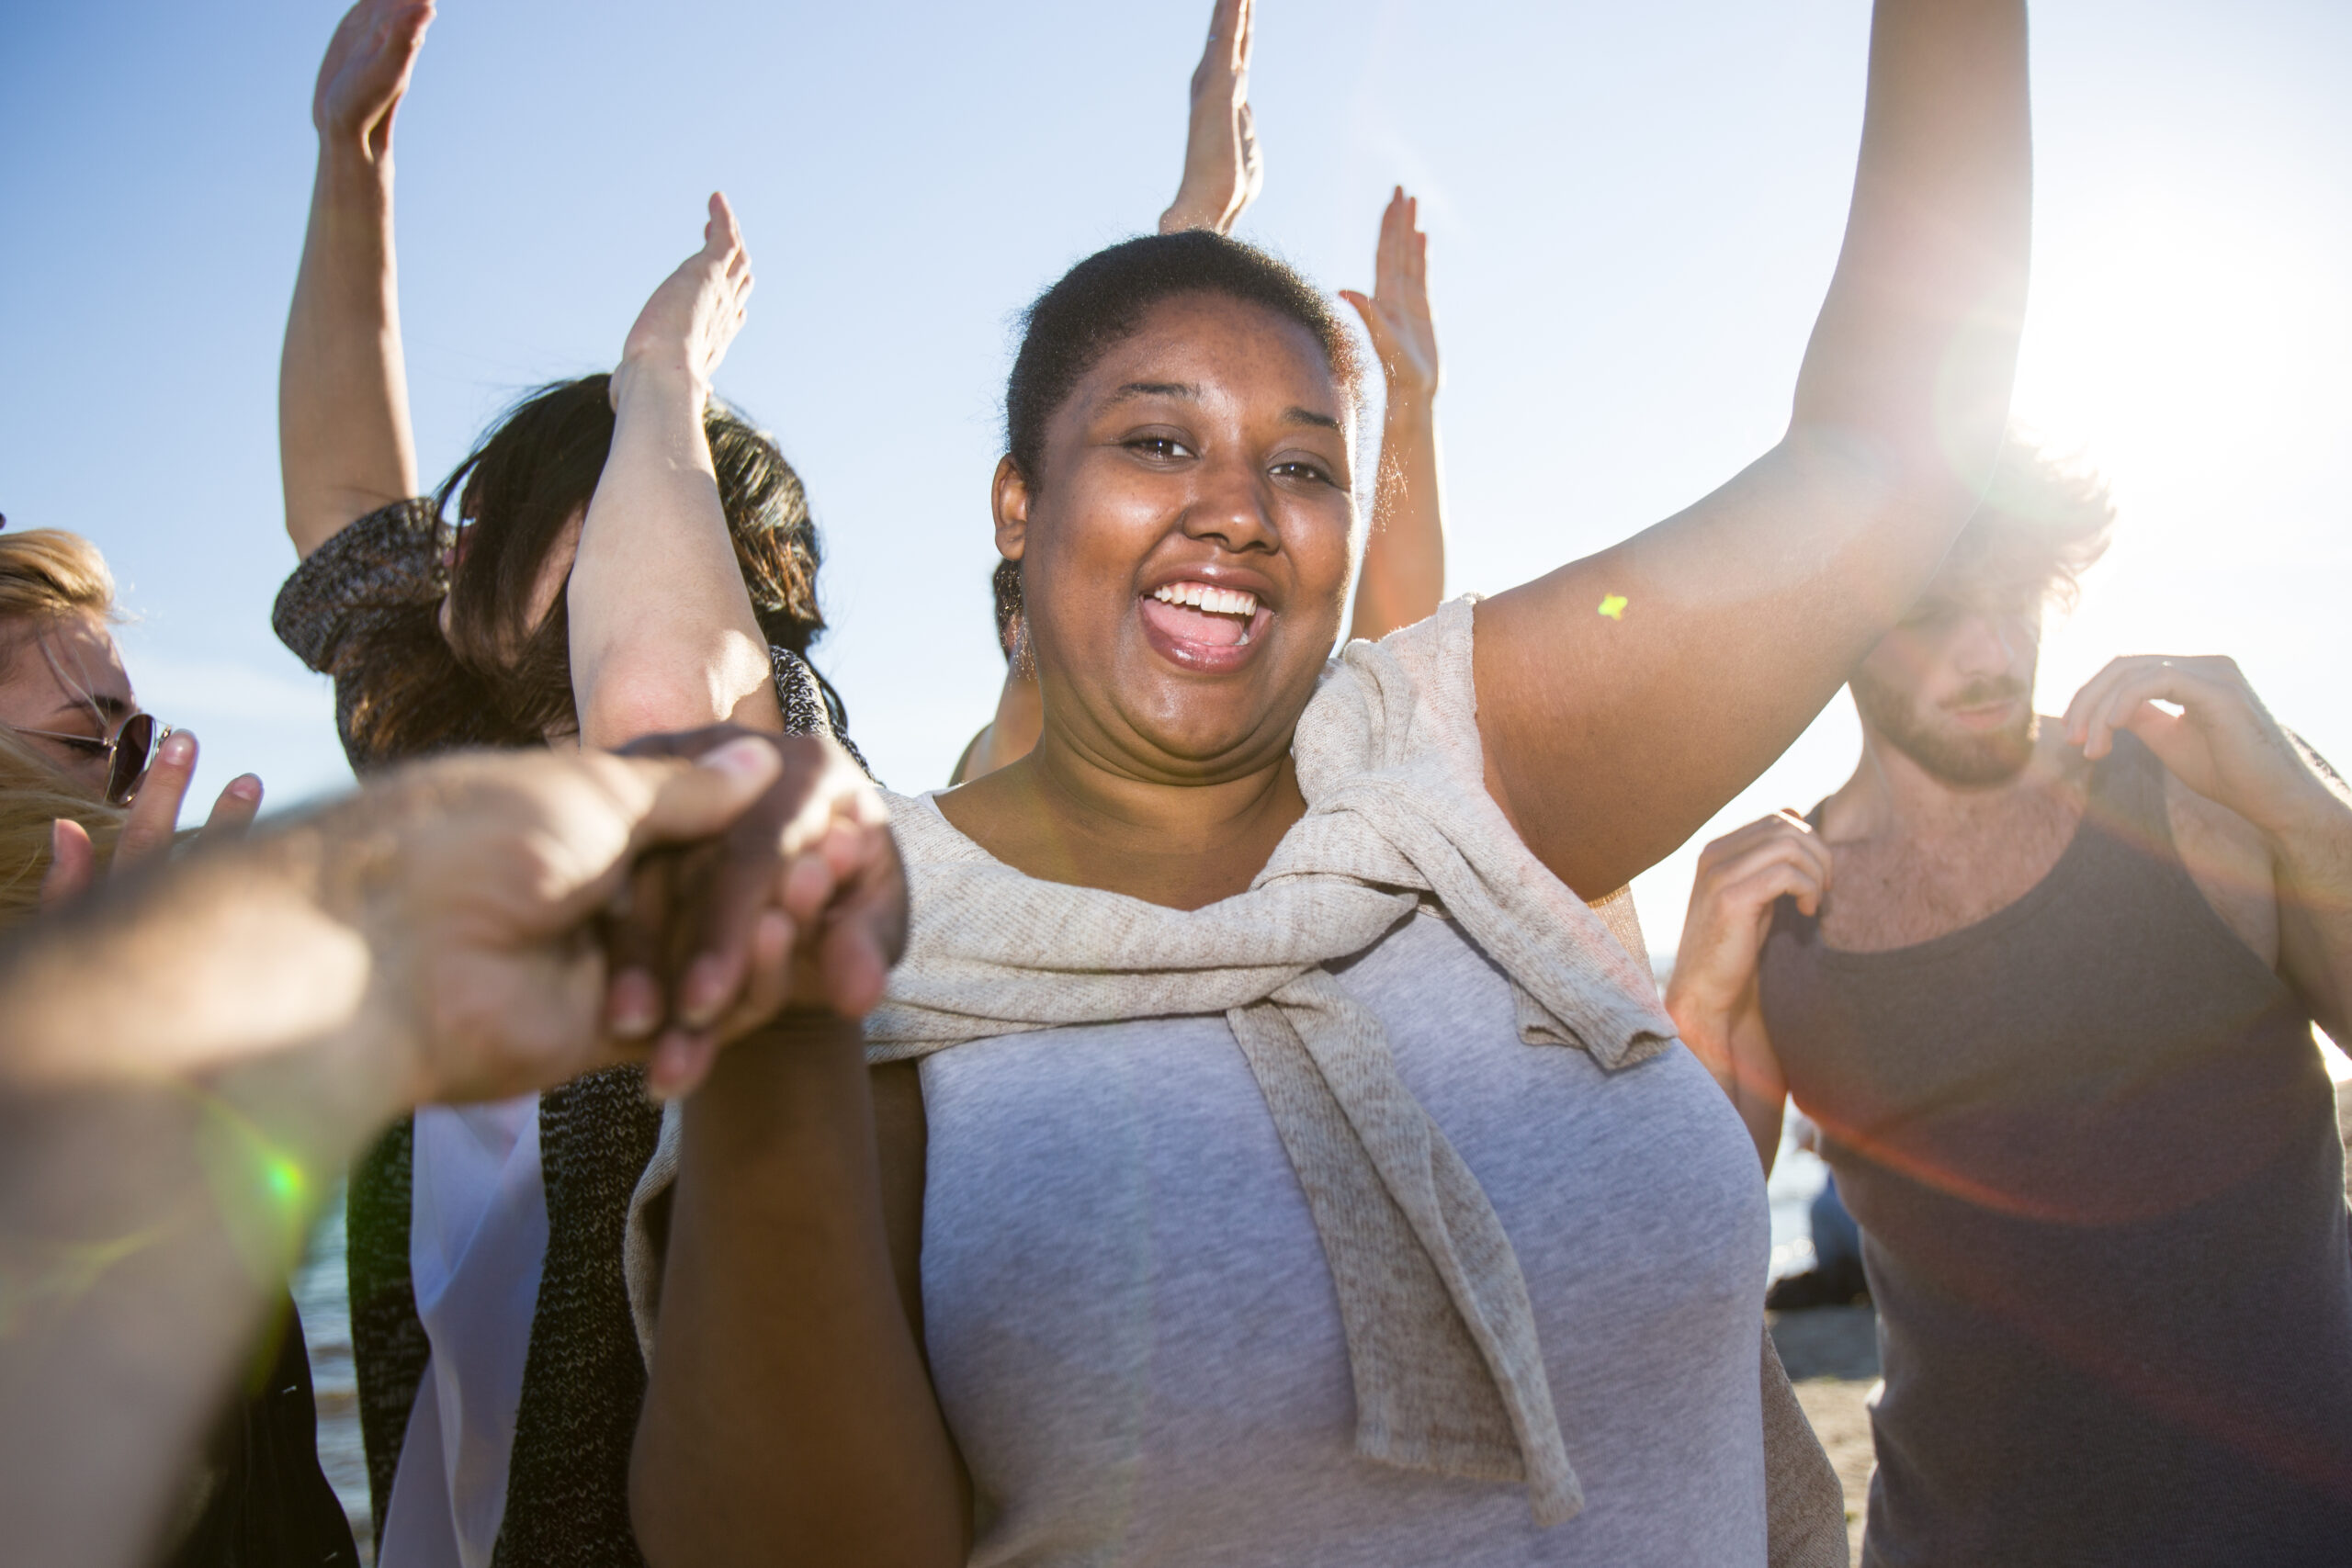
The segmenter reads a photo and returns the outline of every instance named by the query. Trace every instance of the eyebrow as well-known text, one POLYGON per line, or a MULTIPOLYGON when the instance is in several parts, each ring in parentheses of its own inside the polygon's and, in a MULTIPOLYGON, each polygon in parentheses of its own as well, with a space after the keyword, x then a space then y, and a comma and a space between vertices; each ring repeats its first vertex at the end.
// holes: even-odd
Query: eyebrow
MULTIPOLYGON (((1200 386, 1188 383, 1138 381, 1123 384, 1106 401, 1114 403, 1132 399, 1161 397, 1198 402, 1202 396, 1200 386)), ((1285 423, 1345 433, 1341 421, 1329 415, 1295 406, 1284 411, 1281 420, 1285 423)))
POLYGON ((51 716, 73 714, 85 714, 95 710, 103 722, 129 716, 133 710, 132 705, 122 698, 109 694, 89 694, 70 696, 51 711, 51 716))

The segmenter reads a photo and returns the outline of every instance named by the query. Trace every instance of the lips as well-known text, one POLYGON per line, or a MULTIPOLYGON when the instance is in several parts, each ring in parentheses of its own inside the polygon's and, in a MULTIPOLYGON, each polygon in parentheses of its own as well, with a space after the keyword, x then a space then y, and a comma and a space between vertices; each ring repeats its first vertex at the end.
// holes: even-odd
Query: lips
POLYGON ((1231 669, 1247 660, 1272 615, 1250 592, 1193 581, 1182 581, 1162 585, 1138 600, 1139 614, 1150 642, 1166 656, 1184 667, 1212 671, 1231 669))

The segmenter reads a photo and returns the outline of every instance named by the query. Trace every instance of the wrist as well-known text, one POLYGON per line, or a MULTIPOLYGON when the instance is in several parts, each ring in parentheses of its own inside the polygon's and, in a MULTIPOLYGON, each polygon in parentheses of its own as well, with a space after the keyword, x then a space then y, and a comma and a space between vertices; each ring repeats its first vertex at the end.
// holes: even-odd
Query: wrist
POLYGON ((1158 231, 1164 235, 1197 230, 1224 233, 1230 224, 1231 203, 1202 201, 1181 191, 1177 197, 1160 215, 1158 231))
POLYGON ((650 346, 628 348, 611 378, 611 397, 616 414, 631 404, 687 404, 699 413, 713 392, 708 379, 693 365, 684 344, 666 344, 650 346))
POLYGON ((1434 380, 1425 381, 1401 375, 1391 375, 1386 382, 1384 423, 1426 422, 1433 408, 1439 386, 1434 380))
POLYGON ((379 153, 370 148, 365 136, 328 129, 321 130, 317 184, 329 196, 338 199, 379 200, 389 193, 392 179, 392 157, 389 146, 379 153))

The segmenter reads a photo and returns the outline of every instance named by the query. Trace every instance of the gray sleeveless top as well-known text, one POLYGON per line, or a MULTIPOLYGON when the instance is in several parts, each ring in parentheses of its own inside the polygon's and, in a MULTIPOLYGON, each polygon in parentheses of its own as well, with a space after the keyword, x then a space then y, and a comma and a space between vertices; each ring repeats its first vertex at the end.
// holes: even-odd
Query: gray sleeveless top
POLYGON ((2342 1160, 2331 1087, 2296 997, 2215 914, 2173 849, 2161 763, 2128 733, 2094 770, 2084 823, 2048 875, 2017 902, 1978 923, 1907 949, 1865 953, 1836 951, 1783 899, 1762 956, 1763 1012, 1796 1103, 1820 1124, 1841 1195, 1860 1224, 1879 1323, 1886 1386, 1872 1415, 1879 1466, 1870 1499, 1864 1562, 1880 1565, 2352 1563, 2352 1292, 2342 1160))
POLYGON ((976 1564, 1575 1565, 1735 1568, 1766 1562, 1765 1477, 1757 1353, 1770 1225, 1758 1169, 1728 1101, 1680 1045, 1611 1074, 1585 1052, 1523 1045, 1509 980, 1450 920, 1425 911, 1331 971, 1383 1022, 1401 1076, 1477 1176, 1525 1271, 1552 1392, 1588 1504, 1570 1522, 1538 1530, 1521 1484, 1456 1480, 1372 1462, 1354 1451, 1352 1387, 1337 1299, 1305 1196, 1259 1089, 1222 1015, 1057 1029, 974 1042, 921 1063, 929 1135, 922 1264, 926 1339, 936 1391, 976 1485, 976 1564))

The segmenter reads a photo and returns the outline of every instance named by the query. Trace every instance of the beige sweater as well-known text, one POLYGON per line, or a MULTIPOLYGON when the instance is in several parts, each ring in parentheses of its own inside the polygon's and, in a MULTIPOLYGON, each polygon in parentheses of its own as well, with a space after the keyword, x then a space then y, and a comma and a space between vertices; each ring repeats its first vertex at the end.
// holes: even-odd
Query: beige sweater
MULTIPOLYGON (((1524 847, 1485 787, 1471 671, 1473 602, 1464 598, 1381 642, 1350 644, 1299 721, 1294 752, 1308 809, 1245 894, 1192 912, 1029 877, 995 861, 917 802, 892 802, 913 898, 910 948, 866 1030, 871 1060, 901 1061, 980 1039, 1059 1025, 1222 1010, 1261 1089, 1308 1201, 1340 1301, 1356 1398, 1358 1451, 1385 1462, 1465 1477, 1524 1481, 1539 1523, 1571 1518, 1583 1504, 1555 1414, 1525 1284, 1510 1244, 1477 1181, 1398 1077, 1378 1020, 1347 996, 1322 965, 1363 949, 1422 899, 1436 901, 1511 978, 1521 1037, 1531 1047, 1584 1049, 1607 1068, 1636 1063, 1675 1043, 1645 963, 1629 896, 1589 908, 1524 847)), ((1766 1340, 1762 1359, 1773 1563, 1845 1562, 1842 1495, 1766 1340)), ((674 1115, 633 1206, 629 1241, 631 1294, 648 1346, 658 1283, 637 1211, 675 1171, 674 1115)))

